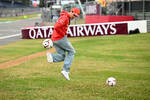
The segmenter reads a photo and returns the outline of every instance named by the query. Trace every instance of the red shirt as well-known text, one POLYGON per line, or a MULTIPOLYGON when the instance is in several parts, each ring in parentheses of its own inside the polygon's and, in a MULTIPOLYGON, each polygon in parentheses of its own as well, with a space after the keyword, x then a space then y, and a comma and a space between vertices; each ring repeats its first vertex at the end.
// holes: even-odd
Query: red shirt
POLYGON ((56 41, 61 39, 66 35, 68 34, 66 33, 68 28, 68 26, 70 23, 70 17, 68 13, 69 12, 63 11, 60 13, 60 16, 58 20, 54 26, 54 28, 51 38, 52 41, 56 41))

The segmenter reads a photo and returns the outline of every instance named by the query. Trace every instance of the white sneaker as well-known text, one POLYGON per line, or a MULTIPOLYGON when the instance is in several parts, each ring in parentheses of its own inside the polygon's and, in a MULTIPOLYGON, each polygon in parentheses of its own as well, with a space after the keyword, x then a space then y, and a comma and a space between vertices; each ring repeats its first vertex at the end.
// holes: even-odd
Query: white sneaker
POLYGON ((69 72, 63 71, 61 71, 61 73, 65 78, 66 80, 70 80, 69 76, 69 72))
POLYGON ((54 62, 53 61, 53 59, 51 53, 48 52, 46 55, 47 55, 47 61, 50 63, 54 62))

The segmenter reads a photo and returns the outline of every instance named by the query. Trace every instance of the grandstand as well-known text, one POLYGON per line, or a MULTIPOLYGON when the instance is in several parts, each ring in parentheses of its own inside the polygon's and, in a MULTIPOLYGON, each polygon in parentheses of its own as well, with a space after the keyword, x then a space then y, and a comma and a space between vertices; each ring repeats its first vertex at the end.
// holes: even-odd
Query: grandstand
POLYGON ((40 8, 34 8, 31 3, 31 2, 28 1, 30 0, 0 0, 0 17, 6 17, 19 16, 23 15, 30 14, 40 13, 40 8))
POLYGON ((0 0, 0 8, 23 8, 30 7, 29 4, 29 3, 22 2, 25 0, 15 0, 17 1, 13 0, 0 0))

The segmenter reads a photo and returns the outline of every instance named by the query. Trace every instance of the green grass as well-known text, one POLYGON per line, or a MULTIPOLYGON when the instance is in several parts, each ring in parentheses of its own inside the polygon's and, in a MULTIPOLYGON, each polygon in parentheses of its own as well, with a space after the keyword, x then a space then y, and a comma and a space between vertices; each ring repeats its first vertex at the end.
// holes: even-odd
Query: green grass
POLYGON ((24 15, 27 17, 22 16, 10 17, 6 17, 2 18, 1 16, 0 21, 1 22, 10 21, 23 20, 24 19, 38 17, 40 15, 38 14, 31 14, 27 15, 24 15))
MULTIPOLYGON (((69 39, 72 43, 77 52, 74 60, 72 64, 70 73, 71 81, 67 81, 62 77, 60 73, 63 63, 52 63, 54 64, 47 63, 45 55, 40 57, 26 62, 20 65, 10 68, 0 70, 0 100, 150 100, 150 95, 149 97, 150 89, 150 33, 146 34, 127 35, 113 36, 90 37, 72 38, 69 39), (106 79, 111 76, 117 78, 117 85, 113 87, 107 86, 105 83, 106 79)), ((45 50, 41 46, 42 40, 24 40, 12 44, 0 47, 0 55, 3 54, 9 56, 5 61, 10 60, 9 57, 18 55, 18 56, 22 56, 27 55, 45 50), (20 51, 24 51, 19 54, 15 53, 20 51), (14 48, 13 50, 9 51, 10 48, 14 48), (8 53, 12 51, 12 53, 8 53)), ((1 60, 4 56, 0 56, 1 60)), ((11 59, 15 59, 15 57, 11 59)))
POLYGON ((0 59, 0 63, 6 62, 11 60, 15 60, 14 59, 29 55, 35 53, 40 52, 46 50, 41 46, 42 44, 43 39, 38 39, 40 40, 22 40, 18 42, 14 42, 14 43, 2 46, 0 46, 0 56, 1 54, 0 59))

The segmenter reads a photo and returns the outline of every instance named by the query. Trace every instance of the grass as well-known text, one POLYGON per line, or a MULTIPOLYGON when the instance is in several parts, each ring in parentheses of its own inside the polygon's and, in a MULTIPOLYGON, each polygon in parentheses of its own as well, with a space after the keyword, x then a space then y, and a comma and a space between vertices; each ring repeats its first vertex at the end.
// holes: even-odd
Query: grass
MULTIPOLYGON (((72 43, 77 52, 74 60, 72 64, 70 73, 71 81, 67 81, 62 77, 60 73, 63 63, 64 62, 50 64, 46 62, 46 57, 44 56, 28 61, 20 65, 10 68, 0 70, 0 100, 150 100, 150 95, 149 97, 150 89, 150 42, 150 33, 146 34, 127 35, 113 36, 90 37, 72 38, 69 39, 72 43), (106 79, 111 76, 117 78, 117 85, 113 87, 107 86, 105 83, 106 79)), ((41 46, 42 39, 38 40, 22 40, 22 41, 0 47, 0 55, 6 55, 5 61, 8 61, 10 56, 17 58, 14 56, 22 56, 27 55, 45 50, 41 46), (8 50, 12 48, 17 48, 12 50, 13 52, 8 54, 9 50, 6 53, 4 49, 8 50), (19 51, 23 51, 22 53, 18 54, 19 51)), ((1 56, 0 59, 1 59, 5 56, 1 56)))
POLYGON ((39 39, 41 40, 22 40, 18 42, 14 42, 14 43, 2 46, 0 46, 0 56, 1 54, 0 59, 0 63, 7 62, 7 61, 14 60, 14 59, 22 57, 28 55, 39 52, 46 50, 41 46, 43 39, 39 39))
POLYGON ((1 22, 11 21, 22 20, 24 19, 37 17, 40 15, 38 14, 30 14, 28 15, 22 16, 10 17, 6 17, 2 18, 1 16, 0 21, 1 22))

